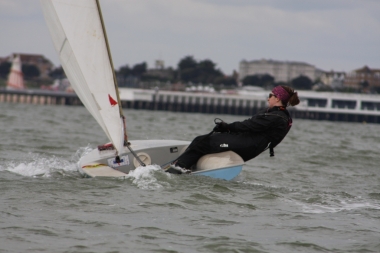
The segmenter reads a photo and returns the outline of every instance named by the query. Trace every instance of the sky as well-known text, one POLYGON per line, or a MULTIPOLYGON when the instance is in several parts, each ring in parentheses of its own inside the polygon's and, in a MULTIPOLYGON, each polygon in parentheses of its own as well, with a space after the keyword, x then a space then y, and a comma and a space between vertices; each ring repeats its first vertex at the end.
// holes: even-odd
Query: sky
MULTIPOLYGON (((148 68, 153 68, 156 59, 164 60, 166 67, 177 68, 178 61, 187 56, 193 56, 197 61, 209 59, 228 76, 235 70, 239 72, 239 63, 243 60, 250 61, 264 59, 304 62, 326 71, 332 70, 348 72, 366 66, 380 70, 380 0, 100 0, 115 69, 127 65, 131 66, 144 62, 148 63, 148 68)), ((12 53, 21 53, 42 54, 59 67, 60 63, 53 46, 42 12, 39 0, 0 0, 0 57, 8 56, 12 53)))

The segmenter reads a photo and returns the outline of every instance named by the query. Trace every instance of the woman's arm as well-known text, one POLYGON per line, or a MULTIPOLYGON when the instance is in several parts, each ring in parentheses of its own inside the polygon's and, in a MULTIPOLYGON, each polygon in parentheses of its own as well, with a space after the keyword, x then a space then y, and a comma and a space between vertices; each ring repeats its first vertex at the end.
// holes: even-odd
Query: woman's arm
POLYGON ((285 124, 285 118, 284 120, 282 116, 280 116, 276 114, 269 113, 265 114, 260 114, 249 119, 245 120, 241 122, 236 122, 229 124, 228 125, 228 129, 232 132, 261 132, 266 130, 272 127, 276 127, 280 124, 285 124))

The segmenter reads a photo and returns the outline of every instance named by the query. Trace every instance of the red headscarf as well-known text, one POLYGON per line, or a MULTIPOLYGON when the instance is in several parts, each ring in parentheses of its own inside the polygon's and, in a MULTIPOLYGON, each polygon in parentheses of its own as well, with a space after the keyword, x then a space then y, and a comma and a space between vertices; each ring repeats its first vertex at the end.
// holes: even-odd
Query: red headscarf
POLYGON ((276 87, 272 89, 272 93, 279 99, 281 100, 283 105, 286 106, 287 106, 288 102, 289 102, 290 96, 288 92, 281 86, 276 86, 276 87))

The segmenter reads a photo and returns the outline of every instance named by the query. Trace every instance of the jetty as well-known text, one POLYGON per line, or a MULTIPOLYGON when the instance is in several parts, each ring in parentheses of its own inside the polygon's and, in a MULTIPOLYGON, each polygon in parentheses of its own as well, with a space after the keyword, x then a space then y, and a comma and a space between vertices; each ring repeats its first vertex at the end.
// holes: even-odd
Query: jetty
MULTIPOLYGON (((120 97, 123 108, 180 112, 199 113, 240 115, 251 116, 263 109, 267 106, 268 91, 238 92, 232 94, 224 93, 201 93, 155 90, 119 88, 120 97)), ((380 95, 326 92, 299 91, 300 104, 295 107, 290 107, 289 110, 293 118, 320 120, 374 123, 380 123, 380 95)), ((83 105, 75 93, 45 90, 10 90, 4 89, 0 91, 0 103, 19 103, 49 105, 58 105, 76 106, 83 105)))

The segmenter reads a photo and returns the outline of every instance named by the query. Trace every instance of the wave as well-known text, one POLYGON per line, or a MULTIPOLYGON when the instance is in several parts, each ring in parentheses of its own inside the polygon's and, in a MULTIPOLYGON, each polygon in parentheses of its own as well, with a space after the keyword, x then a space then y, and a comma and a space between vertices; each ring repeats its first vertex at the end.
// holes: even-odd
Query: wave
MULTIPOLYGON (((26 157, 21 160, 23 161, 14 161, 14 160, 7 162, 3 165, 0 165, 0 171, 7 171, 24 176, 29 177, 45 177, 47 178, 52 177, 56 174, 62 175, 73 174, 78 172, 77 163, 81 157, 90 152, 92 149, 89 145, 86 147, 82 147, 78 149, 74 155, 69 159, 55 156, 49 156, 45 154, 28 153, 26 157)), ((79 173, 76 175, 80 176, 79 173)))
POLYGON ((162 171, 160 166, 156 165, 148 165, 144 167, 142 166, 137 167, 135 170, 130 171, 127 177, 126 178, 132 181, 132 183, 138 187, 138 188, 148 190, 153 190, 161 188, 165 186, 169 186, 169 183, 164 179, 169 179, 171 178, 171 174, 162 171), (165 177, 159 180, 158 181, 158 177, 159 173, 165 177))
POLYGON ((51 157, 45 157, 44 155, 29 153, 27 158, 23 161, 11 161, 0 167, 0 171, 7 171, 28 177, 52 177, 53 173, 58 173, 62 174, 67 173, 77 172, 77 167, 75 162, 62 158, 53 156, 51 157))
POLYGON ((303 212, 308 213, 320 214, 325 213, 335 213, 343 211, 351 211, 361 209, 373 209, 380 210, 380 206, 367 202, 361 203, 354 203, 340 202, 342 203, 331 206, 312 204, 314 205, 301 204, 303 211, 303 212))
MULTIPOLYGON (((73 156, 69 159, 62 158, 54 156, 49 157, 45 154, 40 154, 30 153, 21 161, 10 161, 0 166, 0 171, 8 171, 26 177, 39 177, 44 178, 59 177, 63 175, 67 175, 81 177, 78 171, 77 163, 81 158, 93 149, 89 146, 79 148, 73 156)), ((149 165, 144 167, 140 166, 130 172, 126 178, 139 188, 146 190, 154 190, 167 186, 171 187, 167 180, 172 178, 171 174, 163 172, 159 165, 149 165)))

